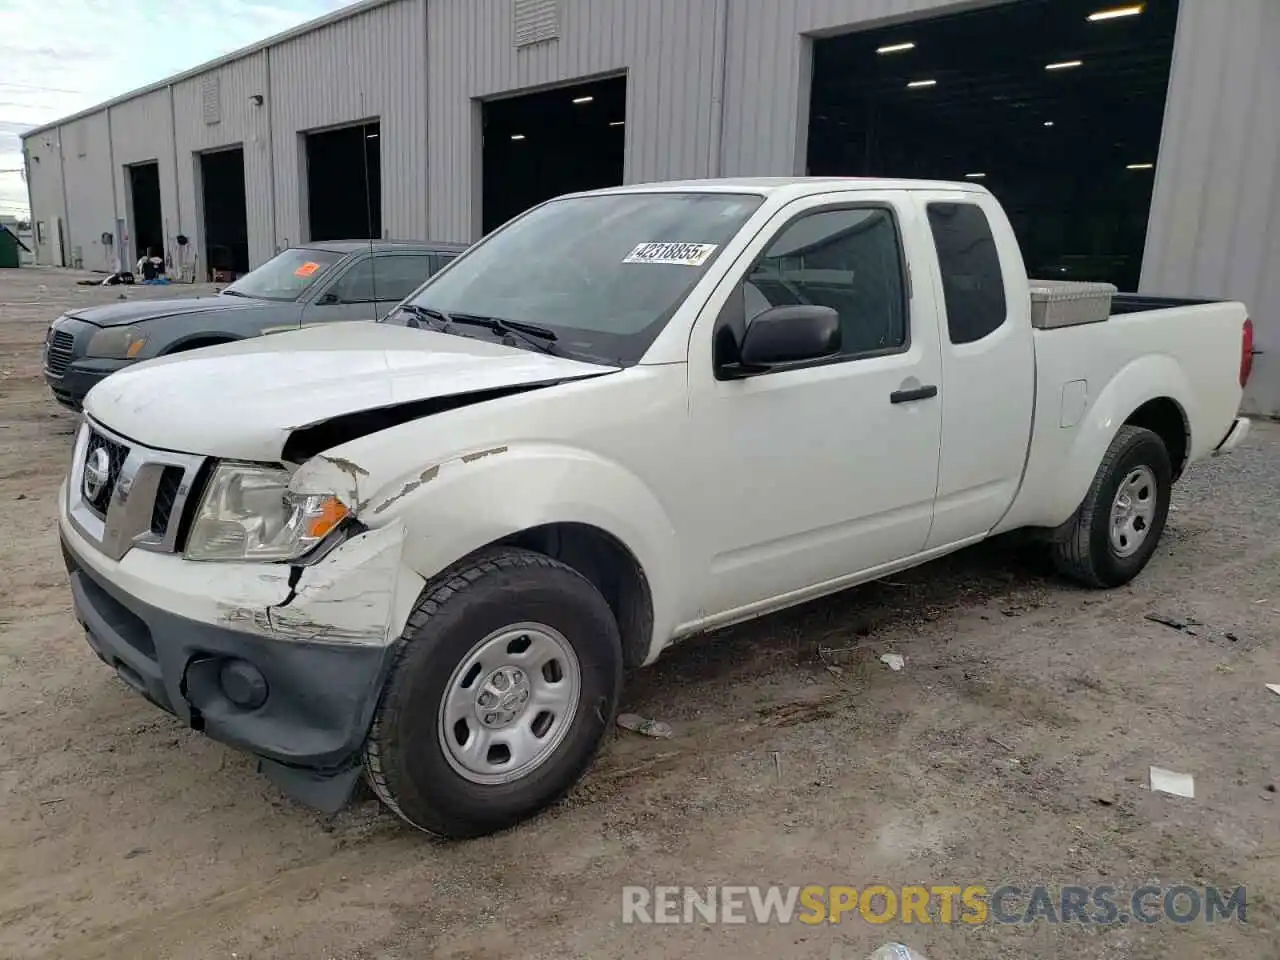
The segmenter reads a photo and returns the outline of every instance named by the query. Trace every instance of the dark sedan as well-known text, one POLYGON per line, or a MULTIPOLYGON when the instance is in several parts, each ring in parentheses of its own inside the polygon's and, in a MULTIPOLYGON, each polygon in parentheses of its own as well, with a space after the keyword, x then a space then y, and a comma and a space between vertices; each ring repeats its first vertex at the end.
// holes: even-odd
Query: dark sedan
POLYGON ((69 311, 50 325, 44 347, 44 374, 56 400, 77 411, 89 389, 108 375, 133 363, 158 356, 314 324, 379 318, 465 248, 462 244, 362 240, 320 242, 284 251, 213 296, 161 300, 127 301, 69 311))

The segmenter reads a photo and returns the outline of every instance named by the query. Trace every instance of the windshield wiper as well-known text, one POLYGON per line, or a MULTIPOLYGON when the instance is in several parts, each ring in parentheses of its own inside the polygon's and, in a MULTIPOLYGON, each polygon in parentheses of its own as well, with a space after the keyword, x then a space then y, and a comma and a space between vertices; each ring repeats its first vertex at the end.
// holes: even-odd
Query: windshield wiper
POLYGON ((248 298, 248 295, 238 291, 227 288, 221 291, 222 295, 241 297, 248 298))
POLYGON ((446 320, 462 324, 468 324, 486 327, 495 333, 521 339, 527 344, 543 352, 551 353, 558 336, 554 331, 538 325, 499 317, 461 313, 446 314, 446 320))
MULTIPOLYGON (((407 325, 420 329, 418 321, 433 321, 440 324, 443 332, 447 327, 451 318, 442 311, 413 304, 401 304, 395 312, 403 312, 409 314, 415 321, 407 325)), ((386 320, 395 314, 389 314, 386 320)))

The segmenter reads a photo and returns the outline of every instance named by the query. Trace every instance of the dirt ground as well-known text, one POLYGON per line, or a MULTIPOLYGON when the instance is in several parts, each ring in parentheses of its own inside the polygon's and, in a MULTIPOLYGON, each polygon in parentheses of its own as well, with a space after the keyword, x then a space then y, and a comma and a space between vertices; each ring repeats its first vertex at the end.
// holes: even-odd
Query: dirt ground
MULTIPOLYGON (((629 682, 624 708, 670 722, 677 734, 665 742, 619 732, 584 782, 560 806, 520 828, 480 841, 443 844, 411 831, 368 798, 332 818, 294 805, 254 772, 253 760, 191 732, 132 693, 91 654, 74 619, 55 534, 55 490, 68 461, 74 418, 56 407, 40 377, 39 348, 47 323, 70 305, 116 299, 119 289, 77 287, 67 271, 0 271, 0 583, 0 957, 123 958, 648 958, 863 958, 882 942, 898 938, 932 960, 967 958, 1259 958, 1280 956, 1280 699, 1263 684, 1280 682, 1280 425, 1262 424, 1236 456, 1195 468, 1178 488, 1166 540, 1146 573, 1128 588, 1100 594, 1066 587, 1008 543, 993 543, 898 577, 678 647, 629 682), (1247 886, 1247 922, 1205 923, 873 926, 860 919, 824 926, 623 925, 623 885, 785 884, 1112 885, 1127 891, 1146 883, 1247 886), (1149 792, 1150 764, 1195 775, 1194 800, 1149 792), (1145 619, 1149 613, 1199 620, 1194 635, 1145 619), (905 670, 893 673, 877 660, 884 651, 905 655, 905 670)), ((174 296, 186 289, 134 290, 126 296, 174 296)))

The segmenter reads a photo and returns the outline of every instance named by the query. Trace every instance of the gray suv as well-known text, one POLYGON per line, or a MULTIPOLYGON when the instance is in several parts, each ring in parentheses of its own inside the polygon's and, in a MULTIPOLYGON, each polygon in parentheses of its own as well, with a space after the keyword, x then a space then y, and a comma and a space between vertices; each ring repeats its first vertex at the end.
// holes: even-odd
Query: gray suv
POLYGON ((213 296, 121 302, 69 311, 54 321, 47 332, 43 355, 44 374, 57 402, 78 411, 90 388, 112 373, 140 360, 312 324, 380 318, 466 247, 461 244, 354 240, 320 242, 284 251, 213 296))

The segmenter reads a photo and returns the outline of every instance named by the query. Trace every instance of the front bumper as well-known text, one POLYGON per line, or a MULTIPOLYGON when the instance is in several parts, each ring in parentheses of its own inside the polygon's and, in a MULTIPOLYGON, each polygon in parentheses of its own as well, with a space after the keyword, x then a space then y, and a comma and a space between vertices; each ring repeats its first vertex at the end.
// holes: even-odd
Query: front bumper
POLYGON ((89 341, 101 328, 75 317, 63 317, 54 321, 50 328, 42 353, 42 369, 44 377, 56 401, 68 408, 77 411, 82 409, 84 399, 91 388, 111 374, 132 365, 137 360, 123 359, 91 358, 87 356, 89 341), (56 333, 66 340, 56 351, 56 362, 50 358, 50 343, 56 333))
POLYGON ((206 735, 259 757, 261 769, 287 793, 312 806, 331 812, 344 805, 360 773, 360 753, 389 664, 390 622, 396 610, 395 591, 384 586, 397 578, 387 561, 398 564, 400 540, 391 543, 398 531, 373 531, 374 544, 351 542, 305 571, 292 588, 288 586, 290 567, 271 566, 284 581, 271 585, 258 564, 194 564, 178 557, 133 550, 118 562, 103 556, 67 519, 63 491, 60 532, 76 615, 94 652, 137 692, 206 735), (342 607, 348 563, 372 560, 371 576, 382 579, 383 594, 363 592, 361 612, 371 627, 359 637, 349 624, 322 623, 325 605, 342 607), (341 554, 352 543, 357 545, 344 564, 341 554))
POLYGON ((44 377, 56 401, 69 409, 79 412, 82 408, 84 399, 90 390, 109 375, 133 364, 133 360, 91 359, 84 359, 71 362, 60 374, 55 374, 46 367, 43 370, 44 377))

